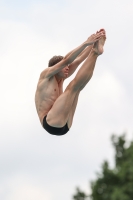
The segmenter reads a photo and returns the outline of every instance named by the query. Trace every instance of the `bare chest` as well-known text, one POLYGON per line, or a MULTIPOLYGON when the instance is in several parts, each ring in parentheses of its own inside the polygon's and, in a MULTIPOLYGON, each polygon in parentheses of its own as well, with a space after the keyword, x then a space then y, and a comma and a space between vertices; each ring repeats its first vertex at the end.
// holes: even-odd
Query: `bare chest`
POLYGON ((44 80, 39 82, 38 85, 36 92, 35 98, 36 106, 37 111, 40 118, 48 113, 51 108, 58 97, 62 94, 63 90, 63 81, 59 83, 57 82, 55 78, 53 78, 49 80, 44 81, 46 80, 44 80))
POLYGON ((53 79, 51 80, 50 80, 48 84, 47 85, 47 86, 42 93, 42 94, 44 97, 45 98, 51 99, 52 100, 56 100, 63 92, 63 83, 56 83, 58 82, 54 79, 53 79))

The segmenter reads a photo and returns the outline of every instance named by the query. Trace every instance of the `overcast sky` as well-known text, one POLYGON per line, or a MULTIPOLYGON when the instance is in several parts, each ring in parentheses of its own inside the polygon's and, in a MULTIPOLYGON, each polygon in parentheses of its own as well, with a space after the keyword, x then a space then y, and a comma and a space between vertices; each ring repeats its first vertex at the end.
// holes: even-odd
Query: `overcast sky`
MULTIPOLYGON (((0 102, 0 199, 5 200, 57 200, 61 199, 66 200, 71 200, 77 186, 88 193, 90 193, 89 182, 95 179, 97 170, 98 172, 104 159, 108 160, 113 167, 114 152, 110 140, 112 133, 119 135, 126 131, 128 140, 133 139, 133 55, 133 0, 114 0, 110 1, 104 0, 95 0, 91 1, 87 0, 51 0, 47 1, 39 0, 0 0, 0 89, 1 95, 0 102), (48 61, 53 55, 64 55, 85 41, 89 35, 95 32, 101 28, 105 28, 107 35, 107 39, 104 54, 98 58, 93 78, 85 88, 80 95, 78 105, 71 130, 65 135, 61 137, 53 136, 47 133, 41 126, 36 111, 34 101, 34 96, 38 79, 41 71, 47 67, 48 61)), ((66 81, 65 86, 74 78, 75 74, 66 81)))

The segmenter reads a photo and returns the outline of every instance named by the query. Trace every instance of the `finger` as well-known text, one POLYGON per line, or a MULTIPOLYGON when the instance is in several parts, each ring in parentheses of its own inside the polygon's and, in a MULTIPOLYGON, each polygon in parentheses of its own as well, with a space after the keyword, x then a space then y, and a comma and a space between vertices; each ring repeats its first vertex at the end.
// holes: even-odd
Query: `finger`
MULTIPOLYGON (((99 40, 103 37, 103 35, 98 37, 96 39, 95 37, 95 42, 99 40)), ((105 35, 105 37, 106 37, 106 36, 105 35)))
POLYGON ((97 37, 95 37, 95 40, 99 40, 102 36, 101 35, 97 37))
POLYGON ((100 39, 101 38, 97 38, 96 40, 95 38, 95 42, 99 41, 100 39))
POLYGON ((105 36, 105 33, 103 32, 100 33, 95 36, 95 38, 98 38, 102 36, 105 36))
POLYGON ((106 32, 102 31, 98 33, 98 35, 102 34, 106 34, 104 33, 106 32))
POLYGON ((101 33, 97 33, 96 36, 97 37, 98 37, 104 34, 103 32, 99 32, 101 33))

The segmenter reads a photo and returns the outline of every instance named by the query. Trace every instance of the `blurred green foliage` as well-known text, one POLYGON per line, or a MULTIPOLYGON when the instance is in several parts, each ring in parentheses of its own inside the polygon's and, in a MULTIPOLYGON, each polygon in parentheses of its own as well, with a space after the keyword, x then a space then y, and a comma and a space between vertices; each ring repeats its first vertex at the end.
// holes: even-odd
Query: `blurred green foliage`
POLYGON ((101 168, 101 172, 97 174, 97 178, 95 181, 91 182, 91 191, 92 191, 91 195, 87 196, 88 195, 83 192, 81 192, 79 188, 77 189, 76 193, 73 197, 74 200, 89 200, 87 199, 96 200, 133 200, 133 140, 127 147, 127 143, 125 138, 125 134, 122 134, 124 135, 117 137, 119 136, 113 135, 111 138, 112 143, 115 150, 115 164, 114 169, 110 169, 108 161, 104 161, 101 168))

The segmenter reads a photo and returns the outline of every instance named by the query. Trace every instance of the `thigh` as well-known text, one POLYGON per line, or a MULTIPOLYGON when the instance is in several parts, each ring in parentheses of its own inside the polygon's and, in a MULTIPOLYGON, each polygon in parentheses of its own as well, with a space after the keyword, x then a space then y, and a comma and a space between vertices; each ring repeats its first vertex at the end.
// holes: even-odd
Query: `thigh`
POLYGON ((78 91, 72 89, 74 88, 71 87, 67 87, 64 93, 59 96, 55 102, 53 106, 47 115, 47 123, 52 126, 55 127, 62 127, 67 123, 71 109, 72 109, 72 106, 75 99, 75 97, 78 91))
POLYGON ((77 105, 78 101, 79 93, 80 93, 79 91, 76 95, 72 105, 71 110, 70 110, 68 119, 67 123, 69 130, 72 124, 73 120, 73 119, 77 105))

